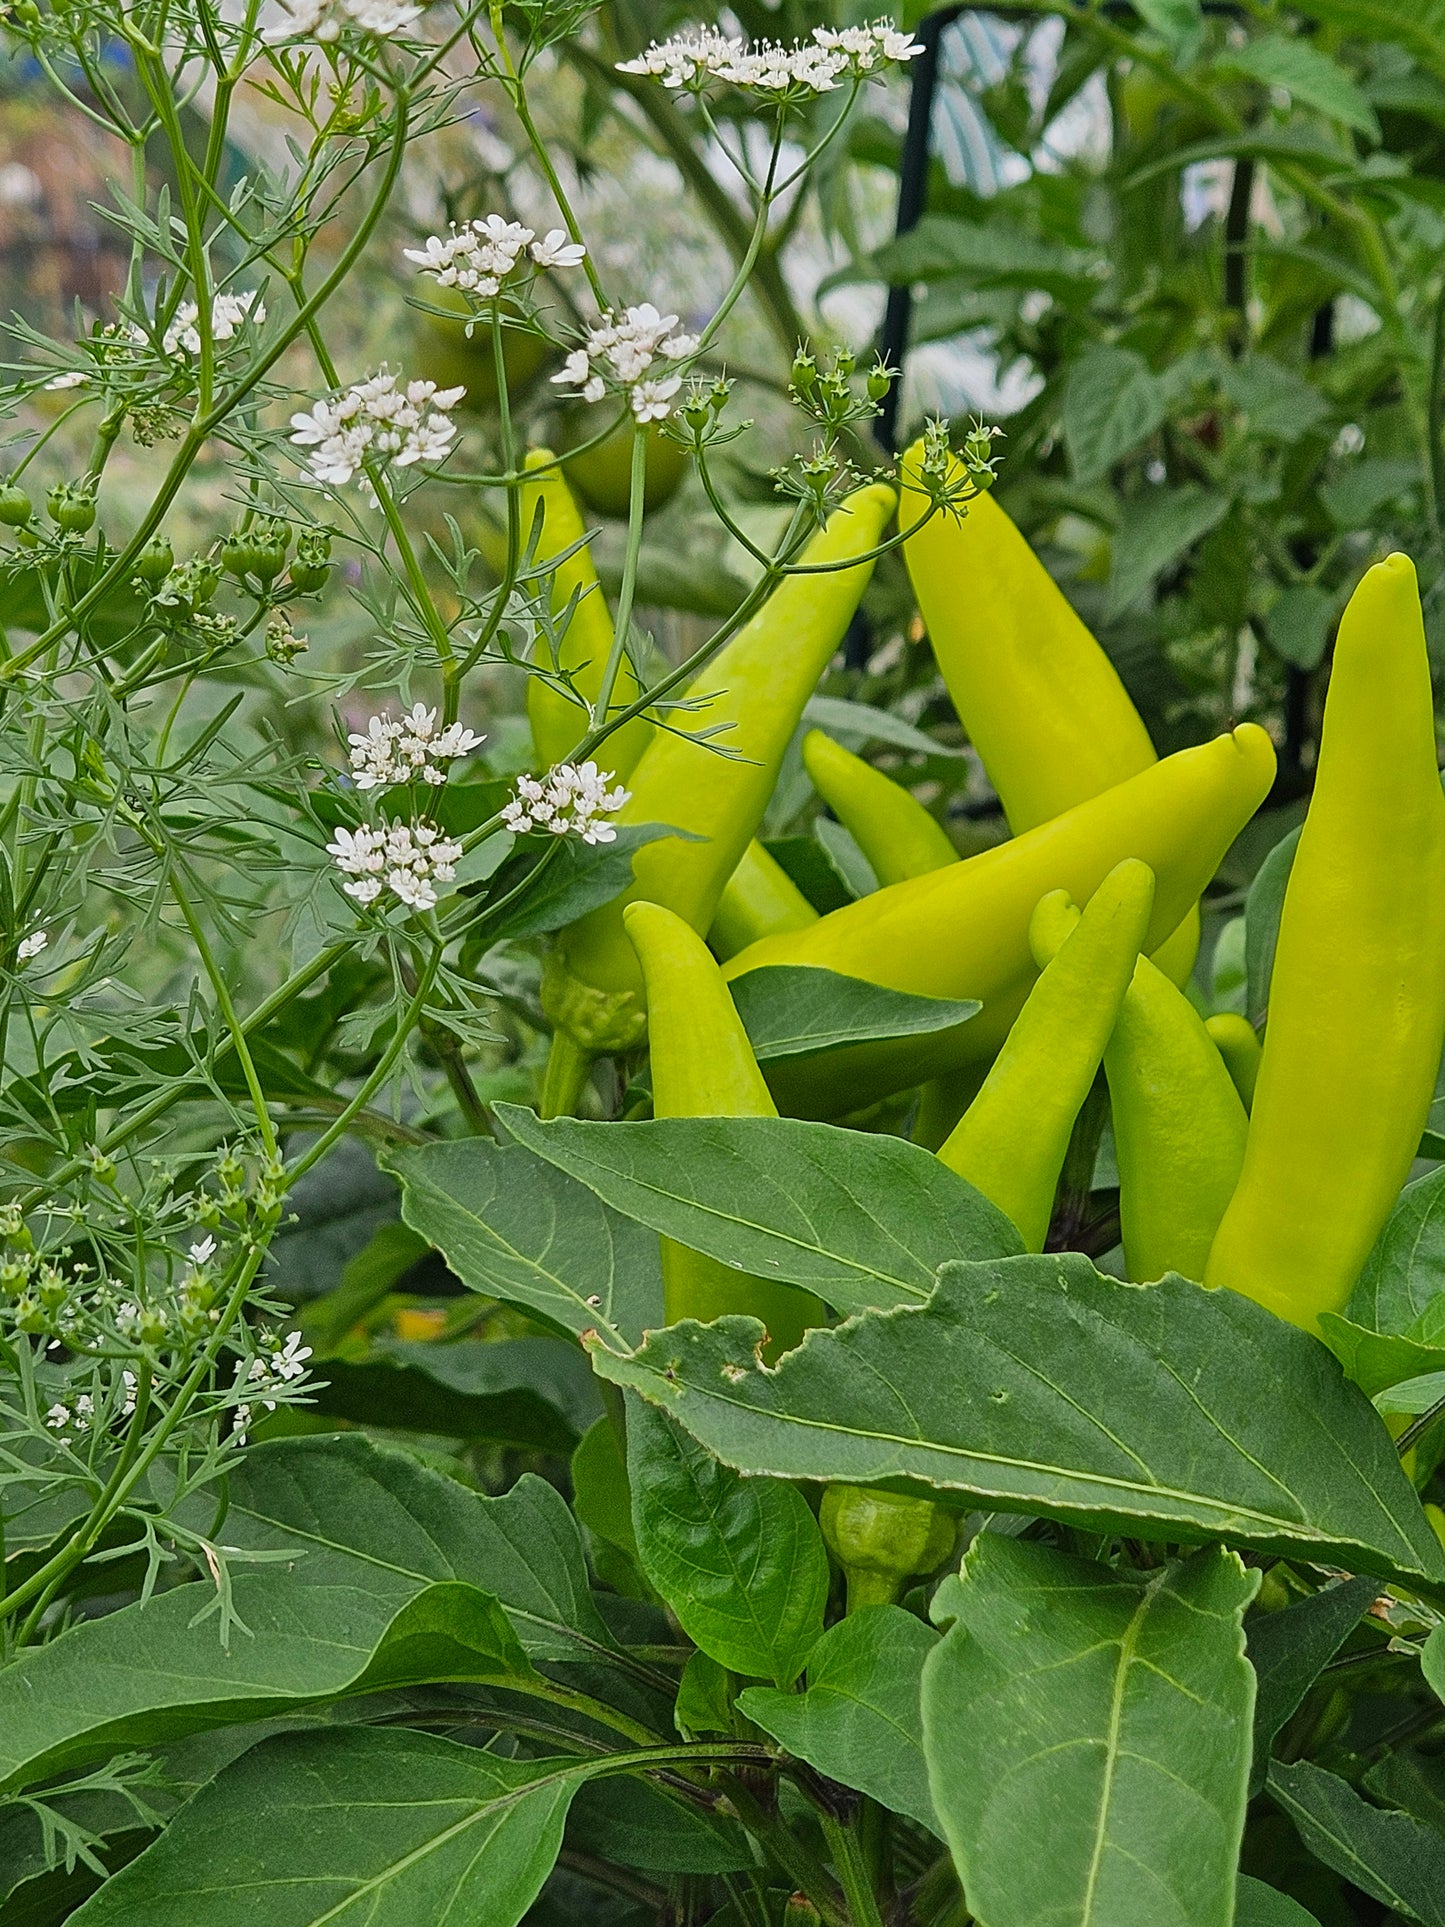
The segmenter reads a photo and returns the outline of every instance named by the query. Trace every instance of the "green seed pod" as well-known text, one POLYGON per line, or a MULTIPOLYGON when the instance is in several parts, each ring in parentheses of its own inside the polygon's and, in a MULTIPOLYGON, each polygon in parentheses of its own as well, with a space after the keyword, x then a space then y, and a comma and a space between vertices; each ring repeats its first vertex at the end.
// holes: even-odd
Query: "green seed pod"
POLYGON ((136 577, 143 583, 153 586, 163 581, 174 566, 174 554, 172 546, 166 538, 158 536, 147 543, 136 560, 135 569, 136 577))
POLYGON ((33 505, 30 498, 21 487, 12 481, 8 481, 0 487, 0 525, 23 528, 33 517, 33 505))
POLYGON ((66 533, 85 533, 93 526, 96 518, 96 508, 93 492, 82 484, 63 483, 51 488, 47 497, 48 512, 59 528, 66 533))
POLYGON ((302 533, 297 542, 296 553, 290 566, 289 581, 292 588, 303 594, 317 593, 325 587, 330 575, 330 537, 323 531, 310 530, 302 533))

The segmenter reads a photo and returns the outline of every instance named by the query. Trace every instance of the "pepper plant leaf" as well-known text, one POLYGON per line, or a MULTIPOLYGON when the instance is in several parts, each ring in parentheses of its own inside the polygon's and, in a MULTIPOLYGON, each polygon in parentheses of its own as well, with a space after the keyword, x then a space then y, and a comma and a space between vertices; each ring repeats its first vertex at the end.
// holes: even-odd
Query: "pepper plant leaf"
POLYGON ((359 1728, 276 1738, 254 1748, 199 1793, 152 1846, 115 1876, 72 1919, 86 1927, 235 1927, 414 1927, 417 1922, 450 1919, 517 1927, 557 1860, 568 1806, 588 1771, 574 1760, 511 1760, 421 1733, 359 1728))
POLYGON ((1235 1927, 1319 1927, 1316 1917, 1308 1912, 1292 1897, 1251 1877, 1240 1876, 1237 1886, 1235 1927))
POLYGON ((616 1355, 596 1340, 591 1348, 597 1371, 669 1410, 714 1453, 747 1474, 867 1484, 919 1484, 968 1493, 984 1504, 1132 1534, 1153 1526, 1161 1537, 1208 1538, 1436 1585, 1445 1584, 1445 1558, 1378 1416, 1318 1341, 1230 1291, 1208 1292, 1176 1276, 1143 1288, 1103 1277, 1079 1254, 1050 1254, 946 1266, 929 1305, 864 1314, 833 1330, 815 1330, 770 1370, 754 1354, 761 1327, 751 1318, 680 1324, 652 1334, 636 1354, 616 1355))
POLYGON ((982 1007, 977 1000, 944 1000, 911 995, 814 967, 775 965, 749 972, 729 986, 759 1063, 765 1066, 774 1059, 810 1056, 849 1045, 930 1033, 955 1026, 976 1015, 982 1007))
POLYGON ((645 1328, 662 1322, 662 1281, 657 1239, 642 1225, 608 1209, 590 1189, 519 1146, 474 1139, 399 1150, 389 1162, 403 1186, 402 1209, 407 1222, 441 1250, 453 1272, 474 1291, 524 1306, 573 1334, 596 1328, 635 1342, 645 1328))
POLYGON ((1347 1308, 1349 1319, 1373 1332, 1445 1344, 1445 1206, 1445 1172, 1445 1168, 1430 1172, 1404 1188, 1362 1271, 1347 1308))
POLYGON ((950 1627, 923 1670, 923 1730, 933 1799, 972 1910, 991 1927, 1033 1927, 1042 1919, 1067 1927, 1231 1927, 1245 1806, 1254 1677, 1244 1657, 1242 1616, 1259 1583, 1235 1555, 1214 1547, 1145 1574, 1116 1571, 1045 1546, 983 1532, 934 1599, 934 1618, 950 1627))
POLYGON ((1378 1586, 1370 1578, 1356 1579, 1326 1588, 1278 1612, 1256 1614, 1248 1623, 1248 1654, 1257 1678, 1254 1724, 1254 1760, 1250 1791, 1255 1792, 1264 1784, 1272 1742, 1378 1594, 1378 1586))
POLYGON ((690 1247, 756 1276, 772 1277, 811 1289, 841 1313, 926 1300, 939 1265, 951 1259, 993 1257, 1019 1251, 1019 1234, 999 1210, 922 1148, 892 1136, 866 1134, 793 1118, 673 1119, 631 1124, 594 1124, 565 1118, 543 1123, 522 1107, 497 1106, 501 1124, 527 1148, 590 1188, 609 1206, 690 1247))
POLYGON ((913 1615, 891 1604, 862 1607, 828 1629, 808 1656, 806 1690, 800 1693, 751 1686, 738 1695, 738 1709, 793 1754, 822 1773, 941 1834, 931 1798, 924 1752, 920 1698, 924 1663, 938 1641, 938 1634, 913 1615))
POLYGON ((829 1585, 828 1557, 813 1513, 797 1488, 777 1481, 746 1480, 720 1462, 663 1413, 636 1400, 630 1402, 627 1429, 629 1483, 633 1494, 633 1525, 641 1567, 697 1647, 730 1671, 791 1685, 821 1635, 829 1585))
POLYGON ((1290 1817, 1309 1851, 1357 1887, 1425 1927, 1445 1927, 1445 1835, 1410 1814, 1384 1811, 1369 1804, 1348 1782, 1304 1760, 1293 1764, 1271 1763, 1267 1788, 1278 1806, 1290 1817))

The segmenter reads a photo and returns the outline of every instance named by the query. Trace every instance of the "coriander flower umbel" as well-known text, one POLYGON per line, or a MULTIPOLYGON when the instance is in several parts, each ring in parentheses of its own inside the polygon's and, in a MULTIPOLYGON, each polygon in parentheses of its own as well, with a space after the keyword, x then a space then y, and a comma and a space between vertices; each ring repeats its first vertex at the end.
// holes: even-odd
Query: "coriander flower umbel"
POLYGON ((395 469, 442 460, 457 432, 448 415, 466 392, 464 386, 440 390, 432 380, 414 380, 405 384, 385 367, 372 376, 349 387, 340 397, 318 400, 309 411, 292 415, 292 444, 310 449, 309 463, 316 481, 328 486, 344 485, 360 473, 363 492, 376 500, 364 467, 368 460, 395 469))
MULTIPOLYGON (((266 310, 256 291, 239 294, 220 293, 214 297, 211 308, 209 331, 212 342, 218 344, 232 340, 246 322, 261 324, 266 320, 266 310)), ((163 337, 163 345, 167 354, 173 354, 180 348, 197 357, 201 349, 198 303, 187 301, 179 306, 163 337)))
POLYGON ((562 370, 551 378, 554 384, 576 387, 585 401, 596 402, 610 393, 626 393, 637 421, 664 420, 681 385, 681 375, 665 373, 667 364, 684 361, 698 351, 700 337, 677 328, 678 315, 662 315, 650 302, 628 308, 620 319, 609 311, 588 331, 583 344, 568 355, 562 370))
POLYGON ((17 948, 17 961, 22 964, 31 960, 40 954, 46 947, 49 941, 47 932, 37 931, 21 940, 17 948))
POLYGON ((564 763, 553 767, 542 780, 524 775, 518 779, 516 794, 502 813, 507 827, 519 835, 538 829, 557 835, 574 834, 590 845, 615 841, 615 826, 600 819, 621 810, 631 795, 621 784, 609 790, 607 785, 614 780, 612 772, 601 771, 593 761, 576 765, 564 763))
POLYGON ((843 78, 862 79, 886 64, 911 60, 925 51, 920 43, 885 19, 873 23, 839 29, 815 28, 810 39, 787 47, 771 42, 748 42, 707 27, 688 29, 652 46, 635 59, 619 64, 619 71, 660 78, 666 87, 700 94, 713 84, 729 85, 780 103, 795 102, 835 89, 843 78))
POLYGON ((265 31, 264 39, 271 44, 309 37, 323 43, 335 42, 349 26, 363 33, 386 37, 397 33, 421 16, 423 9, 400 0, 280 0, 287 18, 265 31))
POLYGON ((456 722, 437 732, 438 712, 418 703, 397 722, 386 712, 372 718, 367 731, 350 733, 350 757, 356 789, 363 791, 418 780, 439 788, 446 781, 446 771, 440 765, 473 753, 486 739, 456 722))
POLYGON ((332 842, 326 846, 338 869, 352 880, 343 885, 345 892, 363 906, 373 904, 386 888, 408 908, 422 912, 433 908, 439 899, 435 884, 451 882, 463 853, 462 844, 442 837, 435 827, 422 823, 363 826, 352 832, 339 827, 332 842))
POLYGON ((540 269, 579 266, 587 254, 583 244, 571 241, 564 229, 552 229, 540 240, 533 229, 492 214, 458 228, 454 223, 449 236, 430 235, 422 249, 405 248, 404 257, 434 275, 440 286, 454 286, 485 299, 495 298, 520 263, 529 270, 528 280, 540 269))

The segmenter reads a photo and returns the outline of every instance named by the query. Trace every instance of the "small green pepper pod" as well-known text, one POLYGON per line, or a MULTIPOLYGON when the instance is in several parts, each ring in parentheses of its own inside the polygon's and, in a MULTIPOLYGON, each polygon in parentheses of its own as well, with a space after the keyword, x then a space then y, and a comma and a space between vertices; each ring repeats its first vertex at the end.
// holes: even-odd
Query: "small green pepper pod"
POLYGON ((1215 1014, 1205 1020, 1205 1027, 1221 1056, 1247 1113, 1252 1107, 1262 1051, 1259 1034, 1247 1018, 1237 1012, 1215 1014))
POLYGON ((952 1551, 958 1534, 955 1515, 936 1502, 886 1491, 832 1484, 823 1495, 818 1516, 824 1539, 846 1577, 848 1613, 869 1605, 897 1603, 911 1579, 932 1575, 952 1551))
MULTIPOLYGON (((1043 1250, 1071 1131, 1097 1072, 1147 932, 1154 900, 1155 876, 1144 863, 1129 858, 1106 875, 1072 930, 1042 971, 974 1101, 938 1153, 940 1160, 982 1192, 1012 1219, 1029 1251, 1043 1250)), ((1046 895, 1035 915, 1052 918, 1064 893, 1046 895)))
POLYGON ((799 930, 818 920, 818 913, 786 872, 759 842, 751 842, 725 887, 708 933, 710 948, 725 961, 764 936, 799 930))
POLYGON ((943 827, 908 790, 820 731, 812 730, 803 738, 802 755, 805 769, 819 795, 853 837, 883 886, 935 871, 961 859, 943 827))
MULTIPOLYGON (((638 958, 646 993, 654 1110, 656 1117, 775 1117, 776 1110, 722 976, 702 939, 679 916, 657 904, 637 902, 625 906, 624 927, 638 958)), ((825 1309, 814 1295, 775 1280, 759 1279, 665 1238, 662 1243, 665 1313, 669 1325, 687 1317, 707 1322, 728 1313, 756 1316, 768 1329, 763 1355, 770 1360, 798 1343, 807 1328, 825 1322, 825 1309)))

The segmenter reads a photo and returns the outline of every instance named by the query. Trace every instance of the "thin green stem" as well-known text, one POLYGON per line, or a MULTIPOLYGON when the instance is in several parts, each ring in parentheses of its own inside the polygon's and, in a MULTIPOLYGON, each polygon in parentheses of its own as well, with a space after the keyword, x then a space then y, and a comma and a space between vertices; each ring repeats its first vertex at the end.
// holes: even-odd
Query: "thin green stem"
POLYGON ((835 1869, 847 1903, 851 1927, 884 1927, 883 1917, 874 1891, 865 1856, 855 1828, 825 1813, 821 1817, 822 1828, 829 1845, 835 1869))

